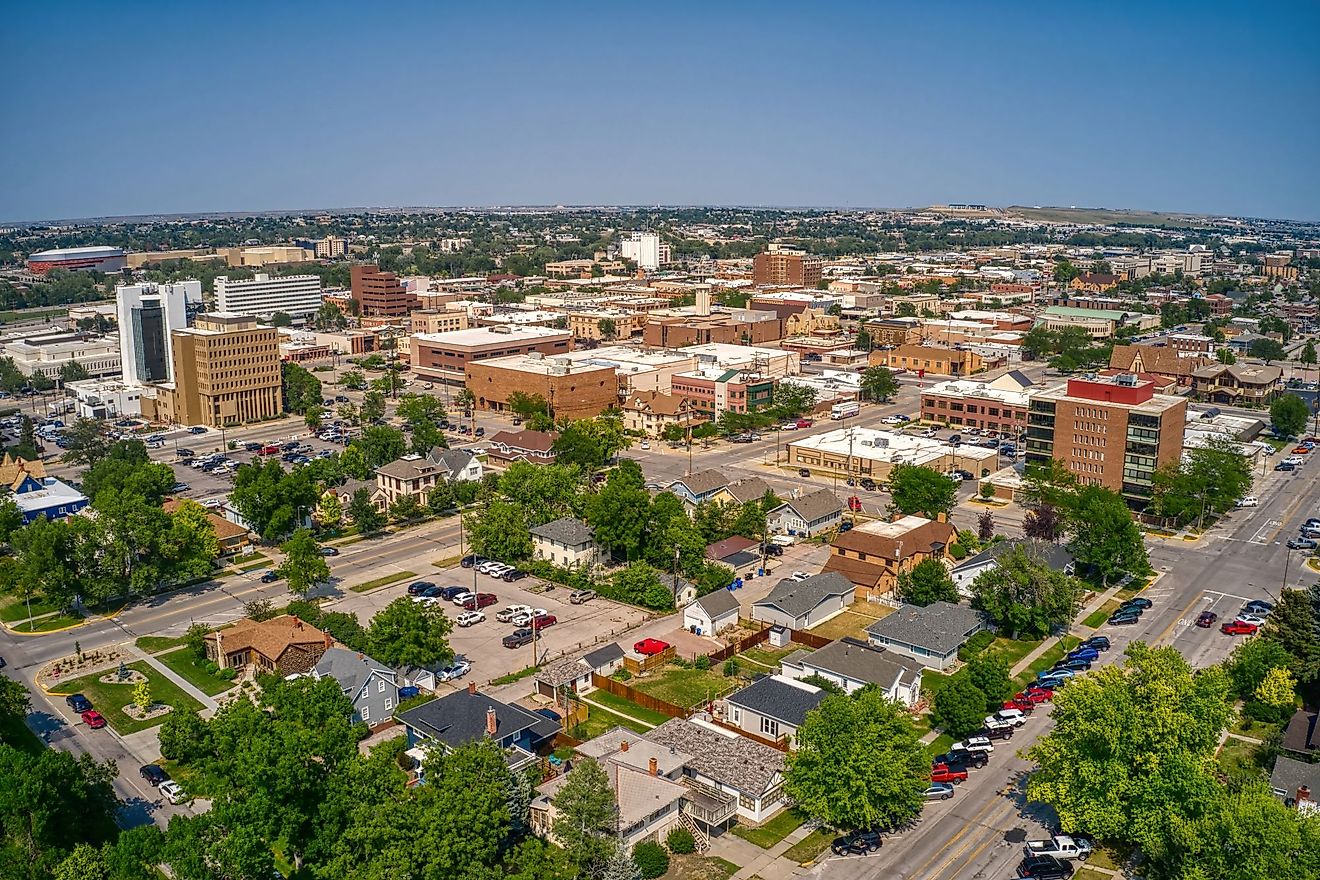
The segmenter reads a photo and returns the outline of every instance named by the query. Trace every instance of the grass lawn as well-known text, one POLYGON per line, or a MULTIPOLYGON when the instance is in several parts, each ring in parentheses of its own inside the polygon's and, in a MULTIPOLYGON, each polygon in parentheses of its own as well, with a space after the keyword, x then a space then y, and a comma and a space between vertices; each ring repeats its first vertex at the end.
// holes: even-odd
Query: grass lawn
POLYGON ((1231 777, 1256 776, 1263 777, 1264 769, 1265 750, 1257 744, 1231 737, 1226 740, 1217 757, 1217 761, 1225 773, 1231 777))
POLYGON ((719 696, 738 686, 739 680, 727 678, 716 668, 723 664, 716 664, 711 669, 705 670, 668 664, 647 675, 635 677, 629 684, 641 692, 684 707, 690 707, 719 696))
POLYGON ((999 637, 985 650, 984 655, 988 657, 1000 657, 1004 659, 1010 669, 1029 653, 1041 644, 1041 640, 1016 640, 999 637))
MULTIPOLYGON (((744 651, 735 657, 740 663, 744 660, 748 660, 755 664, 759 664, 769 667, 778 667, 779 661, 793 651, 803 647, 794 643, 784 648, 773 648, 767 647, 769 643, 764 641, 762 644, 744 651)), ((754 664, 754 668, 760 668, 754 664)))
POLYGON ((48 317, 62 317, 67 316, 68 312, 67 308, 54 308, 50 309, 17 311, 0 311, 0 323, 6 323, 36 320, 48 317))
POLYGON ((178 764, 178 762, 159 759, 156 763, 160 766, 193 797, 213 798, 225 790, 227 784, 224 780, 206 773, 195 766, 178 764))
POLYGON ((736 825, 731 829, 732 833, 764 849, 769 849, 782 840, 805 822, 807 817, 794 809, 786 809, 760 826, 736 825))
POLYGON ((213 675, 204 668, 206 661, 187 648, 183 648, 158 655, 156 659, 195 687, 210 696, 214 696, 236 687, 236 682, 213 675))
POLYGON ((1281 731, 1284 725, 1280 724, 1271 724, 1257 721, 1239 713, 1230 726, 1228 731, 1261 740, 1267 740, 1273 735, 1281 731))
POLYGON ((932 759, 937 756, 947 751, 954 741, 953 737, 947 734, 941 734, 932 742, 924 747, 927 757, 932 759))
MULTIPOLYGON (((848 610, 822 623, 810 630, 812 634, 835 640, 848 636, 864 641, 868 638, 865 629, 883 616, 882 614, 863 614, 852 610, 848 610)), ((874 610, 880 611, 877 605, 874 610)), ((885 611, 893 610, 886 607, 885 611)))
POLYGON ((491 685, 498 685, 511 684, 535 673, 537 670, 537 666, 530 666, 518 671, 496 678, 491 681, 491 685))
POLYGON ((1111 599, 1106 602, 1098 609, 1090 614, 1082 621, 1082 625, 1093 629, 1100 627, 1119 606, 1119 601, 1111 599))
POLYGON ((821 828, 816 828, 801 840, 788 849, 784 854, 785 857, 800 864, 813 861, 828 848, 835 835, 831 831, 821 828))
POLYGON ((1073 880, 1112 880, 1112 875, 1101 872, 1087 867, 1083 867, 1073 875, 1073 880))
MULTIPOLYGON (((99 677, 106 673, 102 672, 60 683, 60 694, 83 693, 116 731, 123 735, 151 728, 162 723, 164 716, 144 721, 134 720, 122 711, 124 707, 132 703, 133 684, 110 684, 99 682, 99 677)), ((126 665, 146 675, 150 684, 153 700, 176 708, 189 707, 200 710, 203 706, 142 660, 126 665)))
POLYGON ((359 584, 350 587, 351 592, 362 593, 381 587, 399 582, 406 579, 415 578, 416 574, 410 571, 403 571, 387 575, 359 584))
POLYGON ((1071 635, 1064 637, 1035 660, 1020 674, 1014 680, 1014 688, 1019 690, 1035 679, 1038 673, 1051 667, 1062 659, 1068 651, 1080 644, 1081 640, 1071 635))
POLYGON ((82 623, 85 618, 72 614, 62 613, 14 625, 12 629, 16 632, 30 633, 41 632, 48 632, 78 625, 82 623))
POLYGON ((1088 861, 1090 866, 1113 871, 1118 871, 1124 859, 1119 853, 1110 847, 1102 844, 1096 844, 1092 854, 1088 861))
POLYGON ((933 700, 934 696, 948 684, 952 676, 935 670, 925 669, 922 673, 921 684, 922 682, 922 690, 933 700))
MULTIPOLYGON (((25 602, 20 596, 7 596, 0 605, 0 620, 10 623, 27 620, 29 616, 29 603, 25 602)), ((59 611, 59 607, 40 596, 34 596, 30 602, 31 616, 36 616, 53 613, 59 611)))
POLYGON ((621 714, 628 715, 654 726, 658 726, 669 720, 669 716, 643 707, 627 699, 599 689, 589 693, 589 698, 621 714))
POLYGON ((688 855, 671 855, 669 871, 663 876, 665 880, 726 880, 739 870, 739 866, 723 858, 690 854, 688 855))
POLYGON ((918 738, 922 737, 933 730, 929 715, 919 715, 912 719, 914 729, 918 738))
POLYGON ((135 640, 135 646, 146 653, 155 653, 182 646, 187 641, 185 637, 142 636, 135 640))
POLYGON ((623 727, 638 733, 644 733, 650 728, 633 720, 588 704, 588 717, 586 721, 569 730, 569 734, 575 738, 585 741, 600 735, 615 727, 623 727))
POLYGON ((1120 601, 1124 601, 1140 594, 1149 585, 1153 577, 1135 577, 1132 583, 1117 592, 1116 596, 1120 601))

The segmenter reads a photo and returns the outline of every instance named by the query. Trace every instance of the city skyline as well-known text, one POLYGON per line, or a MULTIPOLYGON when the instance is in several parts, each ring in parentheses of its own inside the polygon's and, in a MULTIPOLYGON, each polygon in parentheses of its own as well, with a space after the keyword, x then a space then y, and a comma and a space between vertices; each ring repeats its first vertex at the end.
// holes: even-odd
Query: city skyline
POLYGON ((11 127, 0 217, 9 221, 188 213, 261 213, 323 206, 732 205, 903 208, 945 203, 1071 206, 1319 220, 1320 180, 1309 170, 1320 119, 1298 99, 1320 83, 1320 61, 1280 33, 1316 32, 1320 10, 1299 3, 1267 17, 1224 4, 1015 11, 939 3, 915 9, 838 2, 805 12, 773 6, 669 7, 663 20, 641 9, 593 4, 575 15, 518 3, 493 11, 400 4, 384 9, 327 4, 313 22, 300 10, 237 5, 224 23, 197 9, 137 3, 107 8, 75 3, 56 29, 35 7, 12 11, 0 71, 13 86, 2 100, 11 127))

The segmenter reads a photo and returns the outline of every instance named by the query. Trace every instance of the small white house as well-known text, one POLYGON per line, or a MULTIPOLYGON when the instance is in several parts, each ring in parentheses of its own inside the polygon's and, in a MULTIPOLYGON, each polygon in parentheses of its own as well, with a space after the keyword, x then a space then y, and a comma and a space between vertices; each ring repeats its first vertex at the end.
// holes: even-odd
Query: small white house
POLYGON ((771 510, 766 518, 770 532, 802 536, 812 536, 838 526, 843 517, 843 506, 833 492, 827 489, 821 489, 790 500, 771 510))
POLYGON ((780 581, 765 598, 752 604, 752 619, 796 630, 807 630, 845 611, 853 600, 855 588, 847 578, 835 571, 812 576, 802 580, 785 579, 780 581))
POLYGON ((568 569, 579 568, 599 564, 602 550, 594 539, 594 533, 590 526, 574 518, 566 517, 543 524, 531 529, 534 557, 568 569))
POLYGON ((737 624, 740 606, 730 589, 720 589, 694 600, 684 607, 683 627, 703 635, 714 635, 724 629, 737 624))

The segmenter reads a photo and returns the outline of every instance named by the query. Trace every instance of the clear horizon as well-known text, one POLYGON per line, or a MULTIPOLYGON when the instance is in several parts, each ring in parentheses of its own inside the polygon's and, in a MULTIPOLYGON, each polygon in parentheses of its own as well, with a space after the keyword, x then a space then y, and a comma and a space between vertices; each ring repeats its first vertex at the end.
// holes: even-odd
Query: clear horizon
POLYGON ((12 9, 0 41, 8 157, 0 184, 0 216, 10 222, 172 214, 268 213, 360 207, 673 206, 897 208, 947 203, 1077 207, 1320 221, 1320 175, 1314 171, 1320 116, 1305 97, 1320 87, 1320 60, 1297 35, 1320 33, 1320 6, 1299 3, 1260 12, 1224 3, 1042 7, 1031 12, 954 3, 909 6, 836 2, 809 9, 783 4, 670 5, 663 11, 587 3, 573 12, 514 1, 494 10, 407 3, 367 8, 331 2, 312 8, 235 3, 221 17, 202 6, 63 4, 58 22, 37 6, 12 9))

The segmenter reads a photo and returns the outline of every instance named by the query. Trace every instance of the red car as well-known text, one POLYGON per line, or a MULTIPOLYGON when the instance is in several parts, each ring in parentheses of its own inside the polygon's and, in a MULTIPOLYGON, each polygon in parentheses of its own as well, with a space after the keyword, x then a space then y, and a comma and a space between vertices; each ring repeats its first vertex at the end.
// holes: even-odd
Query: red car
POLYGON ((281 453, 281 447, 277 445, 265 445, 256 453, 261 456, 277 455, 281 453))
POLYGON ((813 419, 798 419, 796 423, 797 428, 801 429, 804 428, 808 428, 813 426, 813 419))
POLYGON ((534 629, 543 629, 557 624, 557 619, 554 615, 546 614, 535 616, 529 625, 534 629))
POLYGON ((1048 688, 1027 687, 1028 689, 1015 695, 1013 700, 1018 701, 1024 700, 1037 704, 1052 701, 1053 690, 1048 688))
POLYGON ((933 764, 930 776, 930 782, 940 782, 951 783, 956 785, 968 778, 968 772, 964 769, 951 769, 947 764, 933 764))
POLYGON ((498 599, 496 595, 491 593, 479 593, 465 601, 461 607, 467 610, 478 610, 498 603, 498 599))
POLYGON ((860 500, 859 496, 853 495, 848 498, 848 507, 850 511, 859 512, 862 510, 862 503, 860 500))
POLYGON ((100 729, 106 726, 107 722, 105 718, 96 710, 88 710, 81 713, 81 719, 90 729, 100 729))
POLYGON ((1297 446, 1291 451, 1295 454, 1302 455, 1307 454, 1311 451, 1311 447, 1301 446, 1297 446))
POLYGON ((1209 611, 1205 611, 1200 613, 1196 621, 1196 626, 1203 628, 1211 628, 1218 619, 1217 613, 1209 611))
POLYGON ((1257 625, 1234 620, 1234 621, 1224 623, 1221 627, 1221 632, 1231 635, 1248 635, 1255 634, 1258 629, 1257 625))
POLYGON ((645 638, 635 643, 633 647, 636 653, 646 656, 656 655, 662 653, 668 649, 670 645, 664 641, 652 638, 645 638))
POLYGON ((1007 709, 1015 709, 1021 711, 1026 714, 1030 714, 1034 711, 1035 705, 1030 699, 1018 699, 1014 698, 1003 702, 1002 708, 1007 709))

